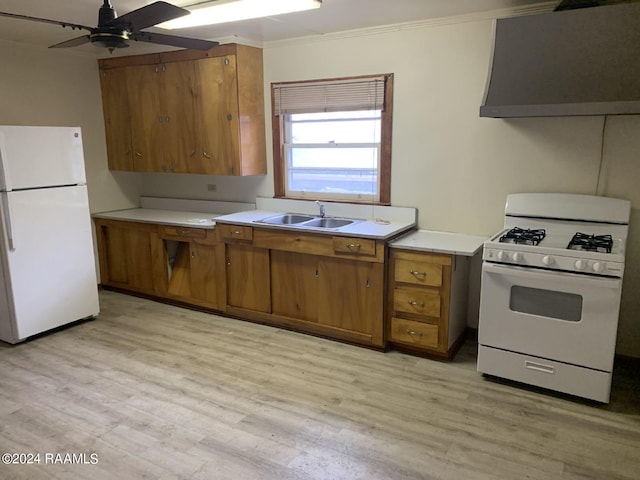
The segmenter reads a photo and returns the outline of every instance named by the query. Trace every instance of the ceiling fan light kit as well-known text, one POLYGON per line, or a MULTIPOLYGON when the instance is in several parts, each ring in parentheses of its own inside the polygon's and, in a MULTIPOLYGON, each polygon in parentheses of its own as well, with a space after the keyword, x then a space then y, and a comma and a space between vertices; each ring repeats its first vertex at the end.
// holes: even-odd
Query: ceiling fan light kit
POLYGON ((215 0, 197 3, 189 7, 191 15, 178 18, 156 25, 160 28, 169 29, 176 29, 238 21, 284 14, 319 8, 322 4, 322 0, 215 0))

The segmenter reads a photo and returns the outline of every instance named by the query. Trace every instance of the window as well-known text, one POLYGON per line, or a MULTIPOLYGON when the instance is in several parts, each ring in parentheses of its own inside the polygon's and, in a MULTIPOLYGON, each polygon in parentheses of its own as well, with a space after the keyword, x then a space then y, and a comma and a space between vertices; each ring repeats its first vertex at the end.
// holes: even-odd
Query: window
POLYGON ((386 204, 390 202, 390 175, 392 74, 378 76, 277 84, 272 85, 274 144, 274 177, 276 197, 303 198, 386 204))

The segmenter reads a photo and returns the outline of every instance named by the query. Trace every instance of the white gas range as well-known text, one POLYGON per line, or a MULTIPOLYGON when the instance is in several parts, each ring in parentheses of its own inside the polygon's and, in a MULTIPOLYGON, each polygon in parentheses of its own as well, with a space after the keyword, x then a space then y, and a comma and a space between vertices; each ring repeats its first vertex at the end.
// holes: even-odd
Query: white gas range
POLYGON ((484 244, 479 330, 478 371, 603 402, 609 400, 624 264, 624 254, 630 211, 630 202, 612 198, 566 194, 514 194, 508 196, 505 212, 504 229, 484 244))

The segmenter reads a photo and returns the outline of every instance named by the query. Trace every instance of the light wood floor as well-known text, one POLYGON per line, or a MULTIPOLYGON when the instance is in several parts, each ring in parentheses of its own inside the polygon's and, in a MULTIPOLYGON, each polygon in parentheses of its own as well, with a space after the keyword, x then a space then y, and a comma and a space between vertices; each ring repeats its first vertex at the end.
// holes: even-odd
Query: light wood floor
POLYGON ((484 378, 475 371, 475 344, 468 342, 453 362, 440 362, 393 352, 382 353, 291 332, 187 310, 111 292, 101 292, 101 317, 14 347, 0 343, 0 452, 41 453, 77 453, 97 454, 98 464, 0 465, 0 479, 176 479, 456 479, 638 479, 640 475, 640 380, 638 372, 623 364, 615 370, 612 404, 605 406, 484 378))

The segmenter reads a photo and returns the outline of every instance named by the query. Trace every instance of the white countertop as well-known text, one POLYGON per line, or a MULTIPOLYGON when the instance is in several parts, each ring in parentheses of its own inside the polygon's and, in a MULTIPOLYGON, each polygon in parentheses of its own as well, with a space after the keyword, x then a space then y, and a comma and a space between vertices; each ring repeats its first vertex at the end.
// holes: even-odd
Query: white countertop
POLYGON ((411 250, 432 252, 445 253, 466 256, 473 256, 482 248, 483 244, 490 237, 426 230, 417 230, 389 243, 391 248, 399 248, 411 250))
POLYGON ((256 205, 248 203, 149 197, 140 197, 141 208, 136 208, 96 213, 92 214, 94 218, 213 229, 218 222, 287 230, 343 236, 354 236, 384 240, 389 239, 416 226, 417 214, 416 209, 411 207, 400 207, 361 205, 335 203, 327 204, 327 217, 353 218, 359 221, 341 228, 317 228, 300 226, 263 224, 257 222, 270 216, 292 212, 317 215, 318 206, 312 201, 304 201, 260 198, 256 199, 261 210, 255 210, 256 205))
POLYGON ((95 218, 111 219, 116 220, 169 225, 195 227, 212 229, 215 225, 214 218, 221 215, 208 213, 166 210, 143 208, 130 209, 106 212, 96 213, 91 216, 95 218))
POLYGON ((274 225, 258 223, 261 220, 270 216, 286 213, 281 211, 257 210, 241 212, 223 216, 216 218, 216 222, 260 227, 311 233, 323 233, 338 236, 354 236, 366 238, 381 239, 387 239, 392 237, 415 226, 415 221, 402 220, 398 221, 377 219, 371 220, 362 220, 355 223, 338 229, 324 228, 320 229, 311 227, 287 225, 274 225))
POLYGON ((224 214, 255 209, 255 204, 248 203, 185 199, 141 196, 140 201, 141 208, 135 208, 104 212, 94 213, 91 217, 98 218, 137 222, 213 229, 215 225, 215 218, 224 214))

